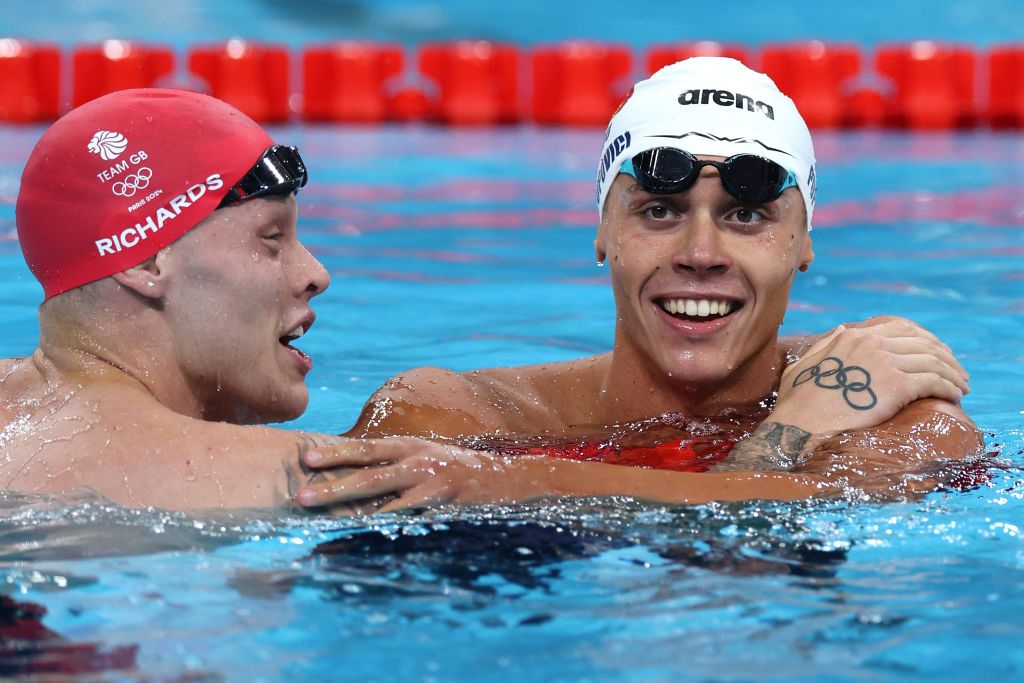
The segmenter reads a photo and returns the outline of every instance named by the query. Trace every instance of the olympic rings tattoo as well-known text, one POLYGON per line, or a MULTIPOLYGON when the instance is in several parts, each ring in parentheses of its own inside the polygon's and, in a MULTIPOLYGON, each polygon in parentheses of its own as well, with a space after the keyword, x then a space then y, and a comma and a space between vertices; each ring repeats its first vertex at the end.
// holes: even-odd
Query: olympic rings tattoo
POLYGON ((870 387, 871 379, 870 373, 864 368, 857 366, 844 366, 842 360, 836 357, 827 357, 814 366, 806 369, 799 373, 793 383, 794 387, 813 379, 816 386, 827 389, 842 390, 843 399, 851 407, 857 410, 869 410, 877 404, 877 396, 870 387))

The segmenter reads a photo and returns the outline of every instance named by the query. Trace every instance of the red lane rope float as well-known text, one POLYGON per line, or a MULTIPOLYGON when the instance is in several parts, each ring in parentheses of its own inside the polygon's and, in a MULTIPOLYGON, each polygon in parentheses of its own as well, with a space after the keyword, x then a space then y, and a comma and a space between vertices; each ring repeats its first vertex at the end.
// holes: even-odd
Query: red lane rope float
POLYGON ((0 38, 0 116, 0 122, 19 123, 31 123, 55 120, 60 112, 60 49, 54 45, 28 42, 7 38, 0 38))
POLYGON ((72 106, 76 107, 107 94, 125 89, 154 87, 163 79, 171 75, 174 69, 174 53, 170 47, 141 44, 122 40, 107 40, 100 44, 76 48, 73 54, 72 71, 72 106))
POLYGON ((343 41, 309 46, 295 52, 283 46, 236 39, 217 44, 191 46, 183 59, 168 47, 115 40, 74 48, 66 61, 59 46, 0 36, 0 123, 50 122, 72 107, 109 92, 133 87, 172 85, 202 90, 229 102, 260 122, 279 123, 295 120, 377 124, 392 121, 426 121, 456 126, 498 125, 525 122, 543 125, 603 127, 634 81, 673 61, 702 54, 732 57, 769 74, 793 98, 812 128, 890 127, 917 130, 950 130, 986 124, 996 128, 1024 128, 1024 43, 998 46, 986 53, 971 46, 924 41, 867 48, 818 41, 765 45, 758 48, 703 41, 651 46, 641 56, 625 45, 585 41, 526 47, 477 40, 423 44, 417 51, 389 43, 343 41), (61 91, 66 80, 72 92, 61 91))

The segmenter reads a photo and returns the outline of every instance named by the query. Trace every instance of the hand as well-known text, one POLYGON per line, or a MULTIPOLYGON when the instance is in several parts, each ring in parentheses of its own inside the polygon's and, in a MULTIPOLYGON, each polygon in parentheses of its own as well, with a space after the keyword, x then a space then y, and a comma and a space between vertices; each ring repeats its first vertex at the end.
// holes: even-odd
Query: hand
POLYGON ((936 397, 957 404, 968 391, 967 375, 948 347, 925 329, 905 319, 884 317, 850 325, 841 325, 808 349, 799 361, 791 365, 783 372, 776 407, 768 421, 801 429, 816 434, 874 427, 892 418, 914 400, 936 397))
POLYGON ((787 473, 702 473, 676 472, 546 457, 520 456, 510 458, 406 437, 353 440, 308 451, 303 457, 303 466, 321 471, 337 468, 364 467, 328 481, 311 482, 298 491, 295 502, 306 507, 329 507, 358 512, 383 512, 447 503, 501 503, 567 495, 587 497, 624 496, 667 503, 702 504, 715 500, 736 501, 758 498, 788 500, 840 493, 827 478, 813 475, 794 475, 787 473), (381 505, 365 505, 367 500, 384 497, 388 501, 381 505))
POLYGON ((377 499, 376 511, 386 512, 404 508, 419 507, 448 503, 494 503, 535 498, 545 494, 544 477, 555 464, 551 459, 528 457, 510 458, 410 437, 394 437, 383 439, 352 439, 324 448, 309 449, 302 456, 304 466, 323 472, 344 468, 358 468, 326 481, 312 481, 297 491, 296 502, 305 507, 320 507, 377 499))

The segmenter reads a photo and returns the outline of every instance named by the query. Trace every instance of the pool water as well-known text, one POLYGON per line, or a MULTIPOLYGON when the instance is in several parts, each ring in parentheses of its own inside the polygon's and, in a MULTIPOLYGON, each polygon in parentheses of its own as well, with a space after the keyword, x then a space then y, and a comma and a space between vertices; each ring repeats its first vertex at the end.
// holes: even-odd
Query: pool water
MULTIPOLYGON (((814 266, 798 277, 783 332, 796 335, 883 313, 909 316, 930 328, 951 345, 971 375, 972 392, 964 402, 996 457, 987 481, 907 502, 818 501, 669 507, 628 500, 578 501, 342 520, 250 511, 197 515, 125 510, 88 495, 60 500, 9 495, 0 502, 0 570, 7 599, 0 601, 0 676, 35 670, 92 673, 101 680, 241 680, 482 681, 1011 680, 1024 675, 1024 482, 1024 332, 1024 141, 1019 135, 820 133, 815 136, 820 166, 814 266)), ((614 317, 606 272, 593 263, 593 177, 601 132, 518 128, 482 129, 295 127, 274 130, 276 140, 298 144, 311 169, 311 183, 300 195, 300 231, 333 276, 332 288, 317 300, 318 323, 302 344, 314 357, 310 410, 294 426, 332 432, 346 430, 371 392, 391 374, 426 363, 457 369, 571 359, 609 349, 614 317)), ((21 166, 41 128, 0 128, 0 267, 4 356, 28 354, 36 343, 35 309, 42 292, 21 262, 12 214, 21 166)))

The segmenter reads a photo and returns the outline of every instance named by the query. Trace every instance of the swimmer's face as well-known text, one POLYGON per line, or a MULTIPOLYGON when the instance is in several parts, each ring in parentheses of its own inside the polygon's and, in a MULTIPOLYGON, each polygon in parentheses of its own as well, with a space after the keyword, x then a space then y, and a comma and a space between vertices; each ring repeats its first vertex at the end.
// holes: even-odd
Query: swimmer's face
POLYGON ((296 233, 297 205, 293 196, 254 199, 216 212, 172 245, 166 257, 174 271, 164 302, 179 367, 191 392, 198 398, 204 419, 244 423, 282 421, 296 418, 306 409, 308 394, 304 379, 312 364, 304 354, 286 344, 314 322, 309 300, 326 289, 331 279, 322 265, 299 241, 296 233))
POLYGON ((704 167, 696 184, 687 191, 672 195, 647 194, 631 176, 620 174, 611 187, 595 246, 599 257, 605 256, 610 268, 617 310, 616 353, 633 354, 642 368, 689 383, 715 383, 716 391, 728 389, 730 380, 741 381, 747 372, 764 377, 763 364, 776 362, 775 340, 785 312, 795 271, 813 259, 802 198, 797 188, 789 188, 776 200, 760 205, 744 204, 724 190, 716 169, 704 167))

